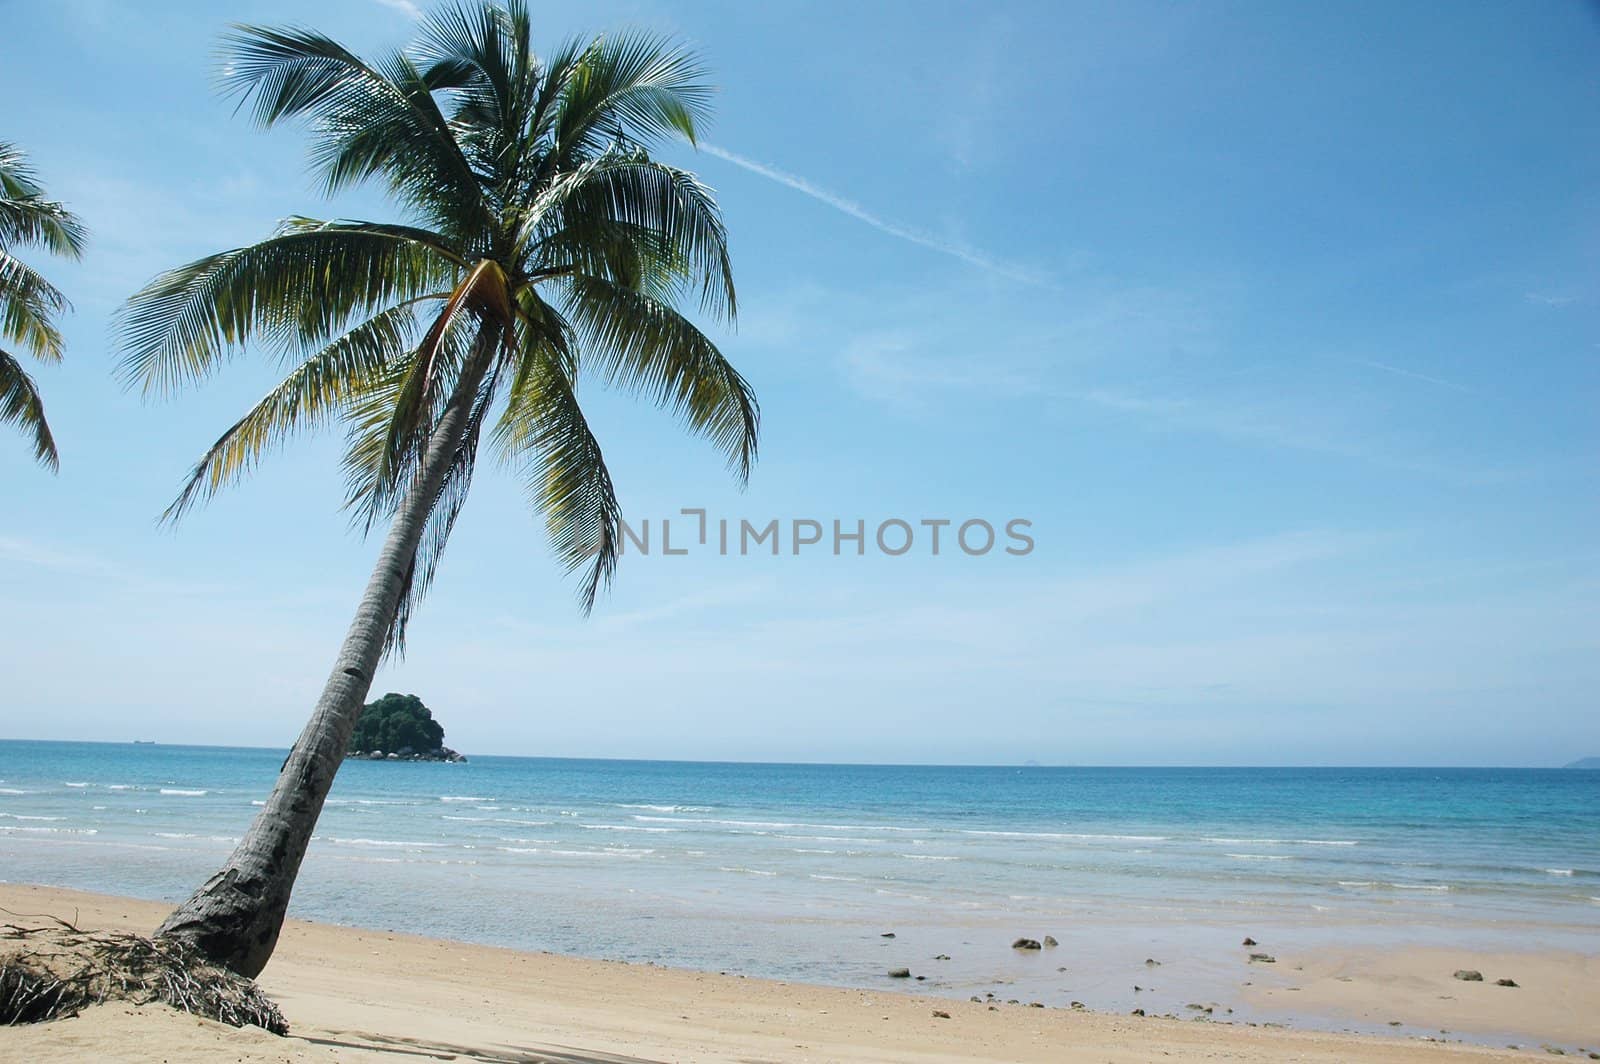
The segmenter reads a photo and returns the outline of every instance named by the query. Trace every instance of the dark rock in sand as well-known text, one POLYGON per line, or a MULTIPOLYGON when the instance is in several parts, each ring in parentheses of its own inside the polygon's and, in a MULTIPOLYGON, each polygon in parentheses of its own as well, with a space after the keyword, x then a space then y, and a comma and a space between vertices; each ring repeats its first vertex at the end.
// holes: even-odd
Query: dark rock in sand
POLYGON ((914 978, 918 981, 925 981, 927 977, 923 975, 919 975, 914 978))
POLYGON ((1039 941, 1027 938, 1018 938, 1012 944, 1012 949, 1029 950, 1039 950, 1042 948, 1039 941))
POLYGON ((974 995, 969 998, 970 1002, 983 1004, 983 999, 976 995, 974 995))
POLYGON ((1082 1010, 1087 1007, 1082 1001, 1074 1001, 1070 1002, 1070 1007, 1075 1010, 1082 1010))
POLYGON ((896 937, 896 934, 892 932, 882 933, 879 937, 887 939, 892 939, 896 937))
POLYGON ((1152 958, 1147 958, 1144 962, 1145 965, 1151 967, 1158 966, 1162 963, 1152 958))
POLYGON ((1041 1009, 1045 1007, 1043 1003, 1038 1001, 1034 1001, 1029 1003, 1029 1008, 1039 1008, 1041 1009))
POLYGON ((1140 1008, 1136 1008, 1131 1011, 1131 1015, 1138 1016, 1142 1017, 1146 1015, 1145 1009, 1140 1008))
POLYGON ((1056 947, 1060 944, 1053 936, 1047 935, 1043 938, 1043 946, 1051 948, 1056 947))
POLYGON ((892 978, 910 978, 911 974, 908 968, 897 968, 888 970, 888 976, 892 978))
POLYGON ((1474 970, 1466 970, 1456 970, 1453 974, 1453 978, 1462 981, 1482 982, 1483 978, 1481 972, 1474 970))
POLYGON ((1519 984, 1515 980, 1507 978, 1504 978, 1496 980, 1496 986, 1515 988, 1519 987, 1519 984))
POLYGON ((940 961, 947 961, 951 959, 949 955, 941 954, 936 955, 934 959, 940 961))
POLYGON ((1276 963, 1275 957, 1264 953, 1251 953, 1248 961, 1256 963, 1276 963))
POLYGON ((950 1013, 942 1010, 935 1009, 932 1012, 933 1017, 943 1019, 950 1019, 951 1017, 950 1013))
POLYGON ((1258 944, 1253 938, 1246 937, 1241 944, 1245 947, 1252 947, 1258 944))

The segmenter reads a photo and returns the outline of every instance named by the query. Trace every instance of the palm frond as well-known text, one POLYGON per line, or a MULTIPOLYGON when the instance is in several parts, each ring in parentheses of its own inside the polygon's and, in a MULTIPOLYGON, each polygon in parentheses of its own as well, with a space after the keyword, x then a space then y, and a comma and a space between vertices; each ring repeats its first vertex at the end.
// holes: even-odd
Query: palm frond
POLYGON ((227 356, 238 352, 258 334, 296 351, 327 342, 351 321, 451 285, 459 268, 438 237, 428 242, 411 236, 401 227, 380 227, 359 223, 318 223, 297 217, 286 222, 280 234, 255 245, 212 255, 162 274, 127 301, 117 320, 128 353, 118 369, 125 382, 140 385, 146 393, 171 391, 183 383, 203 379, 227 356))
POLYGON ((583 274, 562 278, 567 297, 566 313, 582 340, 586 356, 598 359, 609 384, 641 394, 676 413, 691 430, 707 438, 725 454, 741 483, 747 480, 756 457, 759 429, 759 409, 753 390, 709 338, 669 305, 606 280, 583 274))
POLYGON ((714 91, 696 54, 666 37, 640 33, 623 33, 595 40, 575 66, 562 93, 553 131, 556 151, 562 165, 568 166, 623 135, 640 144, 675 133, 693 144, 699 124, 709 117, 709 105, 714 91))
POLYGON ((47 199, 34 171, 27 162, 25 153, 11 143, 0 142, 0 251, 15 245, 38 245, 53 253, 75 259, 80 258, 87 242, 87 232, 81 221, 59 202, 47 199))
POLYGON ((35 456, 38 461, 53 471, 59 469, 59 459, 56 447, 44 413, 43 403, 34 381, 15 358, 4 350, 0 350, 0 422, 17 424, 32 437, 35 456))
MULTIPOLYGON (((417 328, 414 300, 373 316, 300 364, 212 445, 192 470, 180 494, 163 514, 163 520, 175 520, 197 502, 210 497, 254 469, 264 454, 296 432, 319 428, 362 396, 382 387, 386 370, 406 359, 417 328)), ((443 294, 429 298, 445 299, 443 294)))
POLYGON ((0 250, 0 338, 19 344, 39 358, 58 362, 62 356, 63 344, 61 335, 53 320, 55 316, 70 307, 62 293, 31 268, 4 250, 0 250))
POLYGON ((702 309, 730 320, 736 315, 736 300, 725 228, 712 190, 691 173, 652 160, 640 152, 611 156, 574 175, 573 186, 540 217, 546 229, 540 248, 540 267, 559 269, 567 266, 633 287, 617 267, 629 265, 642 276, 662 283, 646 290, 659 297, 683 284, 699 287, 702 309))
POLYGON ((251 108, 258 123, 269 127, 292 116, 309 118, 314 139, 312 159, 329 193, 382 174, 394 193, 429 216, 439 228, 461 235, 481 229, 488 219, 479 184, 424 76, 405 55, 398 53, 370 64, 329 38, 313 31, 240 25, 225 40, 225 62, 219 79, 224 92, 251 108))
POLYGON ((599 592, 614 576, 620 545, 621 508, 600 445, 586 421, 567 373, 559 346, 535 337, 523 346, 517 374, 509 390, 506 405, 492 439, 504 462, 521 471, 530 508, 544 515, 549 539, 568 573, 586 570, 579 587, 578 598, 585 614, 591 612, 599 592))

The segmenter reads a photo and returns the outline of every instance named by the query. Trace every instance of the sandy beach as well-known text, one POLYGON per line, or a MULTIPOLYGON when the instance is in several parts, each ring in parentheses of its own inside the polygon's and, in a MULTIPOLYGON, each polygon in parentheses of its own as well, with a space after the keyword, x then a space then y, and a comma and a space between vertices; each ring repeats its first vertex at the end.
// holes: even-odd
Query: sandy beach
MULTIPOLYGON (((447 1060, 589 1064, 644 1061, 896 1061, 1123 1062, 1169 1060, 1409 1062, 1524 1059, 1547 1043, 1573 1054, 1600 1047, 1600 963, 1593 957, 1562 954, 1473 955, 1428 950, 1398 951, 1386 956, 1279 957, 1276 970, 1243 990, 1266 1004, 1289 997, 1299 1013, 1318 1008, 1356 1020, 1391 1014, 1411 1031, 1427 1026, 1434 1041, 1227 1023, 1225 1013, 1175 1019, 1110 1015, 1084 1010, 951 1001, 905 993, 830 988, 484 947, 408 935, 291 921, 261 982, 282 1006, 294 1030, 287 1039, 253 1029, 237 1030, 157 1007, 97 1006, 78 1018, 0 1032, 0 1060, 47 1062, 83 1061, 250 1062, 447 1060), (1535 1031, 1515 1050, 1455 1042, 1470 1031, 1535 1031), (1451 971, 1470 963, 1487 975, 1483 984, 1452 980, 1451 971), (1493 985, 1500 972, 1515 972, 1516 990, 1493 985)), ((47 887, 2 885, 0 907, 12 914, 53 914, 90 927, 147 930, 164 914, 163 905, 47 887)))

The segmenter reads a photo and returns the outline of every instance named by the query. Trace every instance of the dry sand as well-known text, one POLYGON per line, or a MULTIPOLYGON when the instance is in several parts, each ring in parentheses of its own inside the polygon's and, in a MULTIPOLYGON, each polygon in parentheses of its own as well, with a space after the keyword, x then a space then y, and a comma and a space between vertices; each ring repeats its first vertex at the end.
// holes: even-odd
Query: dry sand
MULTIPOLYGON (((171 1064, 358 1061, 394 1063, 435 1060, 583 1064, 649 1061, 773 1062, 806 1061, 942 1062, 967 1060, 1112 1064, 1153 1061, 1312 1062, 1402 1062, 1527 1060, 1528 1053, 1466 1045, 1203 1022, 961 1002, 896 993, 828 988, 498 949, 404 935, 290 921, 261 984, 278 1000, 294 1029, 289 1038, 226 1027, 156 1007, 100 1006, 74 1019, 0 1031, 0 1062, 161 1061, 171 1064)), ((1595 959, 1565 955, 1471 956, 1400 950, 1379 960, 1369 957, 1287 958, 1249 990, 1267 1003, 1290 997, 1298 1013, 1323 1008, 1354 1017, 1396 1011, 1394 1018, 1435 1028, 1474 1018, 1490 1030, 1535 1030, 1571 1051, 1600 1039, 1581 1035, 1600 1015, 1600 988, 1595 959), (1449 972, 1464 965, 1483 969, 1487 984, 1451 981, 1449 972), (1492 985, 1504 972, 1524 985, 1519 991, 1492 985)), ((0 907, 15 913, 60 915, 84 926, 147 930, 161 918, 164 906, 52 888, 0 885, 0 907)))

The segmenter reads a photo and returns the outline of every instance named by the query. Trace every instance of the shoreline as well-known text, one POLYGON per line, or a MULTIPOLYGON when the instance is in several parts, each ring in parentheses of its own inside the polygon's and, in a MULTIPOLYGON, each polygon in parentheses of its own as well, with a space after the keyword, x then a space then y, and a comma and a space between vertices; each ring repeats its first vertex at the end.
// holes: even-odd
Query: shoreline
MULTIPOLYGON (((43 1062, 81 1059, 199 1061, 224 1050, 241 1061, 395 1060, 394 1053, 456 1059, 591 1062, 652 1060, 1071 1061, 1199 1060, 1219 1056, 1241 1061, 1429 1061, 1526 1059, 1526 1052, 1444 1040, 1466 1036, 1465 1019, 1493 1031, 1536 1028, 1543 1033, 1508 1039, 1543 1054, 1548 1043, 1570 1054, 1600 1049, 1600 1033, 1584 1030, 1600 1012, 1600 957, 1551 951, 1493 954, 1415 949, 1278 956, 1276 965, 1255 965, 1244 995, 1259 1009, 1323 1010, 1357 1023, 1386 1016, 1406 1022, 1402 1038, 1230 1021, 1221 1008, 1173 1019, 928 996, 889 989, 849 989, 484 946, 408 934, 291 920, 260 984, 280 1003, 295 1030, 286 1041, 259 1031, 238 1031, 158 1009, 105 1004, 74 1020, 0 1031, 0 1051, 43 1062), (1484 984, 1456 982, 1442 966, 1475 960, 1485 973, 1484 984), (1493 985, 1503 970, 1518 979, 1516 990, 1493 985)), ((148 931, 168 909, 164 904, 49 887, 0 884, 0 906, 14 914, 57 914, 89 926, 148 931)))

